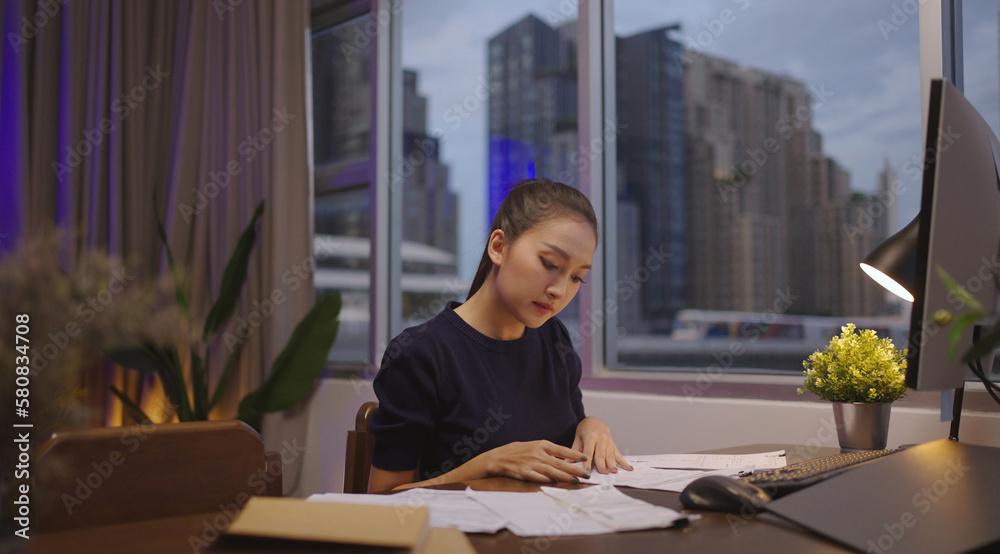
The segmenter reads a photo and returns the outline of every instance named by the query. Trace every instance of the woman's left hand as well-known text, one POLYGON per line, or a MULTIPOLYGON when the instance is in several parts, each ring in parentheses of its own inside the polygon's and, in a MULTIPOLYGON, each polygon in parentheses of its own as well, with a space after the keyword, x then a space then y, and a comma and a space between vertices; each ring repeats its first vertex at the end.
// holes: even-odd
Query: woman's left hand
POLYGON ((616 473, 619 467, 629 470, 634 469, 619 452, 612 439, 609 427, 602 421, 594 417, 587 417, 578 424, 572 449, 582 452, 588 458, 583 463, 585 469, 589 472, 592 468, 603 474, 610 473, 616 473))

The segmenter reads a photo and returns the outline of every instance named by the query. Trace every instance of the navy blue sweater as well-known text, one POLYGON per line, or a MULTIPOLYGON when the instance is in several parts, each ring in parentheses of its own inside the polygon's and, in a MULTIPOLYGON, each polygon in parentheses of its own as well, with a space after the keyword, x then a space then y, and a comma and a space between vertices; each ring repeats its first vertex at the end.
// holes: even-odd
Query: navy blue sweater
POLYGON ((389 343, 383 358, 381 368, 373 383, 380 405, 370 427, 375 436, 373 465, 384 470, 396 471, 420 468, 420 479, 428 479, 449 471, 481 453, 512 442, 545 439, 568 447, 572 445, 577 424, 585 417, 580 388, 581 364, 564 325, 554 317, 537 329, 527 328, 521 338, 504 342, 485 336, 466 323, 454 310, 458 303, 452 303, 438 315, 421 325, 407 329, 389 343))

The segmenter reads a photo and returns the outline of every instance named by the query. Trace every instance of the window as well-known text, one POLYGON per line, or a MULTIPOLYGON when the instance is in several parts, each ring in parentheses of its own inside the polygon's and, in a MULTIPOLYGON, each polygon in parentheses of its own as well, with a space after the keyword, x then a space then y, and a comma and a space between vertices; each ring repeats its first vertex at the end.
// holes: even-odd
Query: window
POLYGON ((372 121, 371 99, 373 46, 366 31, 372 21, 370 14, 362 12, 359 16, 348 11, 331 25, 315 30, 311 40, 312 68, 314 179, 314 239, 313 250, 317 265, 314 279, 317 296, 334 289, 341 292, 343 302, 337 338, 328 359, 336 363, 364 363, 368 356, 370 313, 370 240, 371 216, 370 193, 372 121))
POLYGON ((715 354, 737 343, 744 356, 730 357, 724 370, 801 374, 803 359, 830 340, 829 330, 863 316, 906 337, 909 308, 893 301, 857 268, 857 262, 919 209, 919 180, 907 181, 898 197, 890 189, 904 163, 921 151, 919 68, 916 16, 906 23, 893 19, 892 2, 853 2, 822 5, 787 2, 753 3, 742 0, 652 5, 639 0, 618 0, 614 6, 615 113, 622 130, 616 141, 615 199, 617 264, 608 268, 607 279, 618 302, 616 331, 607 335, 609 368, 689 370, 717 364, 715 354), (890 32, 879 25, 882 21, 897 21, 890 32))
MULTIPOLYGON (((403 254, 402 321, 393 334, 438 314, 448 300, 464 300, 481 257, 494 213, 513 183, 530 177, 545 176, 571 184, 576 180, 571 154, 577 150, 576 117, 576 11, 562 13, 539 7, 537 2, 523 0, 500 3, 403 3, 402 15, 403 129, 404 204, 407 209, 402 228, 403 254), (408 267, 407 247, 439 260, 432 264, 414 262, 408 267), (410 285, 419 281, 425 286, 418 291, 410 285)), ((559 314, 563 321, 575 323, 574 310, 559 314)))
MULTIPOLYGON (((313 61, 317 252, 323 252, 316 285, 346 291, 344 321, 331 360, 366 362, 379 356, 387 338, 438 313, 449 299, 463 300, 480 256, 492 216, 511 183, 531 176, 546 176, 585 189, 599 209, 604 233, 588 297, 560 314, 581 344, 594 343, 593 368, 689 371, 716 363, 713 354, 739 341, 747 353, 722 370, 799 375, 802 360, 849 321, 860 321, 901 342, 908 327, 908 306, 896 302, 856 268, 858 259, 917 214, 922 150, 917 2, 851 0, 834 4, 724 0, 694 3, 635 0, 581 4, 560 0, 490 3, 314 0, 313 61)), ((976 2, 964 6, 966 93, 991 121, 998 121, 998 2, 976 2)))

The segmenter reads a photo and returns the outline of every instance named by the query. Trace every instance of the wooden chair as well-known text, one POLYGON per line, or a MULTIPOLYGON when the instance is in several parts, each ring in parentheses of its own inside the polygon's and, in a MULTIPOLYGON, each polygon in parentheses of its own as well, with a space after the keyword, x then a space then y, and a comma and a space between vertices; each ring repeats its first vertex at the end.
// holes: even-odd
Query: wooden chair
POLYGON ((35 458, 38 462, 32 472, 39 510, 37 523, 39 532, 59 531, 200 513, 225 512, 235 515, 251 495, 282 496, 282 462, 278 453, 265 454, 260 435, 240 420, 134 425, 130 427, 102 428, 56 433, 39 446, 35 458))
POLYGON ((348 430, 344 482, 344 493, 367 493, 374 441, 374 437, 369 429, 369 424, 378 409, 378 403, 370 401, 363 404, 357 413, 354 430, 348 430))

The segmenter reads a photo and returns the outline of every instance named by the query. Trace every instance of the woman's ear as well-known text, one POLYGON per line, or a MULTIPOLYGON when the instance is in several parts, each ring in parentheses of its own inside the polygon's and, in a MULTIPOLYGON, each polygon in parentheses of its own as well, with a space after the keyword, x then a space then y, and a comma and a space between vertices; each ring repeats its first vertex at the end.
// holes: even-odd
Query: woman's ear
POLYGON ((507 245, 505 235, 503 231, 499 229, 494 229, 491 234, 487 246, 487 252, 494 265, 500 265, 503 259, 507 245))

